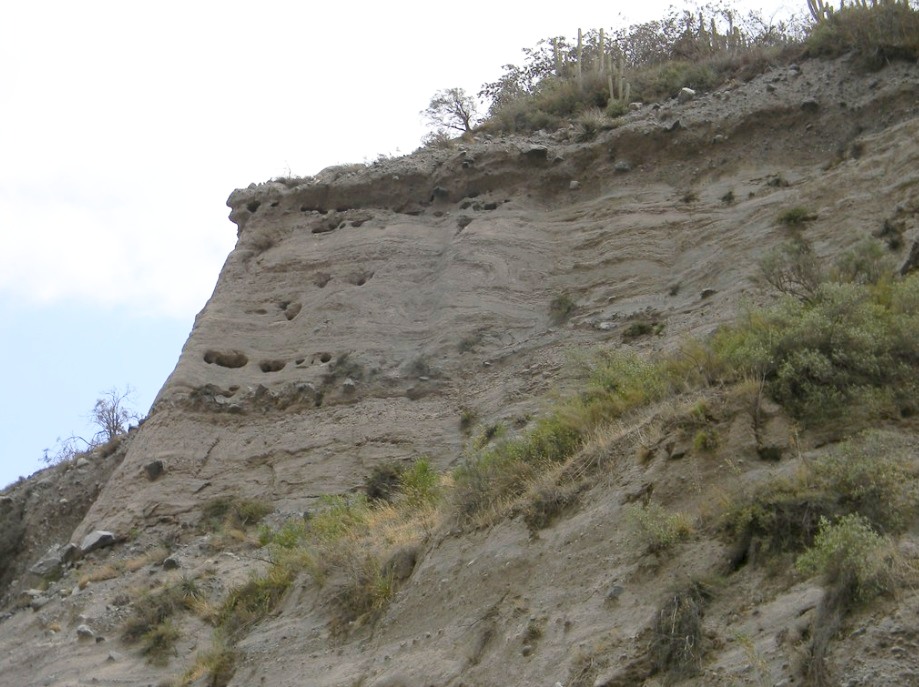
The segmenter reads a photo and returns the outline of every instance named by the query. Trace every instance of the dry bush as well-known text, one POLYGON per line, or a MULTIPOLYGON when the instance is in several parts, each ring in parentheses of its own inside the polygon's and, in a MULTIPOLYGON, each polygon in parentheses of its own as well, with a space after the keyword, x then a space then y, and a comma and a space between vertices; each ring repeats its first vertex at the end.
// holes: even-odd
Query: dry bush
POLYGON ((672 594, 656 614, 650 650, 655 671, 663 674, 665 685, 671 685, 700 673, 704 653, 702 625, 705 604, 711 594, 701 583, 693 583, 686 588, 672 594))

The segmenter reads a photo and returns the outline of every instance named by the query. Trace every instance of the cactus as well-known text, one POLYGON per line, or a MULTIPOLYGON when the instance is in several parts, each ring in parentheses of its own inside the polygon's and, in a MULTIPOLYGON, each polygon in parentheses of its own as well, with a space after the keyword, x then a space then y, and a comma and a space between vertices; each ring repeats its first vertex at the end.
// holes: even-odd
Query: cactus
POLYGON ((582 31, 579 27, 578 31, 577 50, 576 73, 579 86, 583 86, 582 73, 583 43, 583 36, 582 31))

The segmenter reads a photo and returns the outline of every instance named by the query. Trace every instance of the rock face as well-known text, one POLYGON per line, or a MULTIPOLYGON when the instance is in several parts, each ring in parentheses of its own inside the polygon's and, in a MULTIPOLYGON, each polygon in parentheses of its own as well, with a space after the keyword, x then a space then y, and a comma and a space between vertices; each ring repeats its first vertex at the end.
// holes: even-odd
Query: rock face
MULTIPOLYGON (((915 67, 895 64, 883 72, 883 86, 867 88, 871 76, 849 73, 843 63, 806 62, 794 74, 772 74, 655 109, 632 109, 622 126, 589 143, 574 143, 566 132, 485 140, 366 166, 326 170, 313 178, 261 184, 233 192, 228 201, 239 239, 155 404, 90 507, 58 543, 91 541, 94 533, 175 543, 196 530, 205 503, 230 495, 267 501, 281 515, 310 512, 319 496, 354 491, 374 466, 426 456, 441 470, 456 464, 469 440, 462 421, 465 412, 514 427, 540 411, 545 394, 568 386, 570 353, 600 346, 668 349, 684 334, 705 334, 733 316, 742 300, 764 299, 752 281, 764 252, 788 236, 776 219, 788 207, 808 205, 821 217, 806 231, 822 257, 838 253, 873 231, 898 207, 917 208, 918 130, 915 67), (624 336, 635 322, 654 322, 654 335, 624 336), (801 110, 804 99, 848 103, 845 111, 827 105, 801 110), (860 153, 839 156, 857 142, 860 153)), ((649 480, 659 477, 674 498, 697 498, 678 477, 632 462, 598 488, 607 491, 576 516, 534 538, 519 519, 467 537, 444 536, 430 552, 409 552, 387 564, 393 578, 408 582, 373 634, 340 646, 328 636, 311 591, 292 594, 281 615, 246 639, 247 663, 231 684, 298 684, 304 674, 319 684, 494 684, 495 674, 508 684, 638 684, 654 670, 638 650, 647 643, 646 623, 669 592, 654 575, 705 572, 723 551, 707 542, 691 561, 655 560, 650 571, 623 555, 627 538, 618 528, 629 493, 650 495, 649 480), (603 673, 577 675, 574 659, 594 656, 604 646, 603 673)), ((74 646, 49 657, 29 645, 8 661, 18 676, 40 667, 47 684, 90 684, 90 666, 104 665, 110 683, 157 684, 166 674, 137 657, 99 648, 100 658, 72 639, 84 625, 99 636, 117 626, 128 583, 107 579, 84 590, 70 581, 67 601, 40 595, 41 630, 84 615, 67 633, 74 646), (68 671, 69 660, 81 662, 83 672, 68 671)), ((754 616, 734 617, 727 603, 716 615, 768 656, 773 684, 785 675, 775 633, 814 605, 820 589, 806 582, 776 594, 765 608, 772 635, 761 634, 754 616)), ((155 575, 248 575, 237 560, 206 558, 204 542, 151 567, 126 545, 94 552, 95 557, 113 556, 145 586, 155 575)), ((731 684, 751 659, 738 644, 723 649, 703 684, 731 684)), ((31 626, 22 611, 0 624, 0 652, 31 626)), ((790 429, 776 419, 757 440, 781 456, 790 429)), ((692 438, 683 437, 666 461, 685 465, 692 461, 692 438)), ((0 537, 0 564, 24 536, 13 527, 0 537)), ((23 506, 0 498, 0 517, 14 523, 23 506)), ((703 463, 692 479, 716 480, 724 466, 703 463)), ((915 240, 912 210, 903 212, 905 242, 915 240)), ((190 639, 176 651, 189 658, 199 645, 190 639)))

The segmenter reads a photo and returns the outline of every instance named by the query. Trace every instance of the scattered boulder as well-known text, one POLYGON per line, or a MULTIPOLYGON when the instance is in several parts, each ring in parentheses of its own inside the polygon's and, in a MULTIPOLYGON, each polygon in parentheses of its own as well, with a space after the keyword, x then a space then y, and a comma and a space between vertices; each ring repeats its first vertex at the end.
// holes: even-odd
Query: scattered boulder
POLYGON ((162 566, 164 570, 172 570, 177 569, 182 566, 180 566, 180 561, 177 555, 174 554, 169 556, 163 560, 162 566))
POLYGON ((618 173, 626 173, 631 171, 632 167, 631 163, 626 160, 620 160, 615 163, 614 167, 614 171, 618 173))
POLYGON ((94 631, 86 624, 82 624, 77 627, 76 632, 79 640, 84 641, 88 641, 92 640, 95 636, 94 631))
POLYGON ((115 537, 112 532, 96 530, 86 535, 83 540, 80 546, 81 553, 84 555, 98 549, 113 545, 115 542, 115 537))
POLYGON ((29 570, 32 574, 42 577, 52 576, 60 572, 63 565, 63 548, 59 545, 54 545, 48 549, 41 559, 31 566, 29 570))
POLYGON ((692 101, 696 96, 696 91, 687 87, 683 87, 678 94, 677 98, 679 103, 686 103, 692 101))
POLYGON ((576 180, 571 180, 569 184, 569 190, 573 190, 571 191, 578 190, 580 187, 580 182, 576 180))

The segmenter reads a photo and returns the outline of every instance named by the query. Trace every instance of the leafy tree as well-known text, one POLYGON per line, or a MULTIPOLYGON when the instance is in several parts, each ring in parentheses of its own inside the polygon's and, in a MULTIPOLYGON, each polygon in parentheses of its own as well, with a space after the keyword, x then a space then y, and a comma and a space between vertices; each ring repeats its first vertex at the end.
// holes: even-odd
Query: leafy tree
POLYGON ((478 113, 478 105, 474 97, 469 95, 461 88, 450 88, 439 91, 432 97, 428 107, 421 113, 427 120, 429 125, 438 130, 450 129, 465 132, 471 131, 476 121, 478 113))

